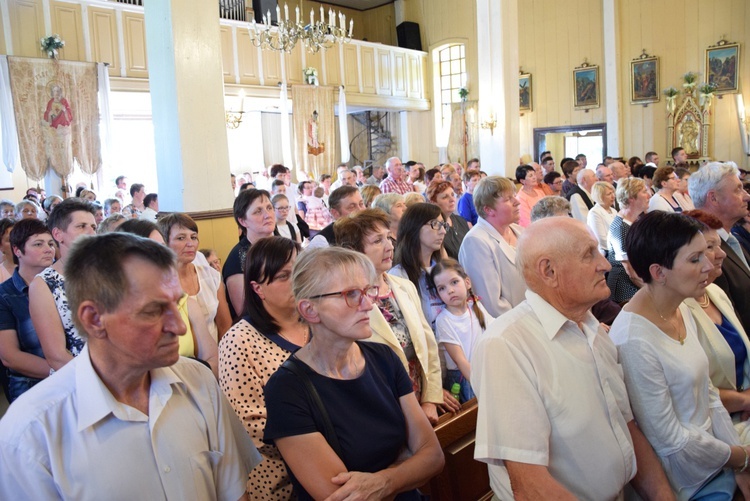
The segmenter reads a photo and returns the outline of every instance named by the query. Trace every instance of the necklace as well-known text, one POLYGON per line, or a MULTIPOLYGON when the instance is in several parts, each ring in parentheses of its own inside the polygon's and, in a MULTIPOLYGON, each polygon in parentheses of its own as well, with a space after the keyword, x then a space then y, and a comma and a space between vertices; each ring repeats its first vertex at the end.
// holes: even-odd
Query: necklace
POLYGON ((680 345, 684 345, 685 338, 682 335, 679 329, 674 324, 671 320, 667 320, 660 312, 656 307, 656 302, 650 290, 648 291, 651 298, 653 307, 657 314, 662 320, 664 322, 676 331, 679 339, 677 339, 680 343, 680 345))
POLYGON ((298 345, 295 341, 280 332, 277 334, 287 341, 295 345, 301 346, 305 346, 309 341, 310 333, 309 327, 307 327, 303 324, 300 324, 300 328, 304 328, 302 343, 298 345))
POLYGON ((698 300, 698 304, 704 309, 709 307, 710 303, 710 298, 709 298, 707 293, 705 292, 700 300, 698 300))

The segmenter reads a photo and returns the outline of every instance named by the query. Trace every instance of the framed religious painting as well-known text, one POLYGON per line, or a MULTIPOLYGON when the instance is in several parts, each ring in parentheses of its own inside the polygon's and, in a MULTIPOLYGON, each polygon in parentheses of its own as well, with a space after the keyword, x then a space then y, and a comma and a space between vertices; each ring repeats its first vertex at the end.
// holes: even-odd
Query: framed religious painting
POLYGON ((519 74, 519 97, 520 111, 532 111, 533 107, 532 96, 532 78, 531 74, 519 74))
POLYGON ((659 66, 659 61, 658 57, 650 56, 644 51, 640 57, 631 61, 630 76, 630 86, 631 104, 644 104, 656 102, 660 101, 659 66))
POLYGON ((600 94, 599 67, 585 63, 573 71, 574 107, 577 110, 584 110, 600 107, 600 94))
POLYGON ((706 83, 715 85, 715 94, 734 93, 738 92, 739 82, 740 47, 738 43, 730 43, 724 40, 720 40, 717 44, 706 49, 706 65, 705 69, 706 83))

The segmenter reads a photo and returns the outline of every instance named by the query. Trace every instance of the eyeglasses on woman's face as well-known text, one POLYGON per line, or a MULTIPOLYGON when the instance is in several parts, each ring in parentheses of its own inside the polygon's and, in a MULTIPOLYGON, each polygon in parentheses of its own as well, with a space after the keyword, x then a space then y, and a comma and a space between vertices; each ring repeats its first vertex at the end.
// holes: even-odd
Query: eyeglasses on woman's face
POLYGON ((435 219, 427 223, 432 229, 438 231, 442 228, 446 230, 447 231, 450 227, 450 225, 446 222, 435 219))
POLYGON ((284 206, 277 206, 275 209, 281 212, 287 212, 290 210, 290 206, 288 205, 284 206))
POLYGON ((315 299, 338 296, 344 298, 348 307, 353 308, 358 308, 362 303, 366 296, 371 301, 378 299, 379 287, 374 285, 364 287, 363 289, 350 289, 313 296, 309 299, 315 299))

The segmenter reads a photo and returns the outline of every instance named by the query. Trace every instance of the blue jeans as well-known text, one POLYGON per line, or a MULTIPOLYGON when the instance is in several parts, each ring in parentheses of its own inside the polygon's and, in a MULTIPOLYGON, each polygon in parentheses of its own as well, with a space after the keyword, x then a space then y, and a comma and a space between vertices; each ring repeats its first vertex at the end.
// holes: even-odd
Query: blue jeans
POLYGON ((732 501, 736 488, 736 484, 733 472, 728 469, 724 469, 705 484, 696 492, 690 497, 690 501, 732 501))
POLYGON ((41 381, 40 379, 31 378, 22 376, 17 376, 9 373, 8 378, 8 399, 11 404, 16 399, 21 395, 28 390, 41 381))
POLYGON ((469 382, 463 376, 459 370, 447 370, 447 372, 444 381, 444 388, 450 392, 454 383, 458 383, 462 386, 459 395, 459 401, 461 404, 475 397, 473 390, 469 382))

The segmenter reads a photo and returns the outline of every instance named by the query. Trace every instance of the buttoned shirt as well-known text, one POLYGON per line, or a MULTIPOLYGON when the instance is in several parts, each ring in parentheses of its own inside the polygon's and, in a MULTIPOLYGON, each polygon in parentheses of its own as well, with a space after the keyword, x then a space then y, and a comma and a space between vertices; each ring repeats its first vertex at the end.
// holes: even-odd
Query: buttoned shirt
MULTIPOLYGON (((37 334, 32 323, 29 311, 29 304, 28 287, 16 268, 10 279, 0 284, 0 330, 15 330, 18 339, 20 351, 44 358, 44 355, 37 334)), ((9 370, 10 376, 21 375, 13 370, 9 370)))
POLYGON ((380 183, 380 188, 382 193, 397 193, 403 195, 412 191, 413 191, 409 185, 409 184, 401 180, 396 181, 396 180, 389 176, 380 183))
POLYGON ((615 500, 636 472, 635 455, 627 423, 633 419, 615 346, 589 311, 580 328, 537 294, 527 290, 525 301, 489 325, 473 352, 471 382, 479 401, 475 455, 475 459, 488 463, 492 490, 500 499, 513 499, 509 477, 504 460, 546 466, 552 476, 580 500, 615 500))
POLYGON ((173 366, 150 370, 149 415, 116 400, 94 369, 86 346, 80 355, 51 377, 40 383, 19 398, 0 422, 0 499, 60 499, 95 500, 106 499, 191 500, 200 501, 209 499, 235 501, 245 492, 248 473, 260 460, 260 456, 222 393, 210 371, 197 362, 182 358, 173 366))

